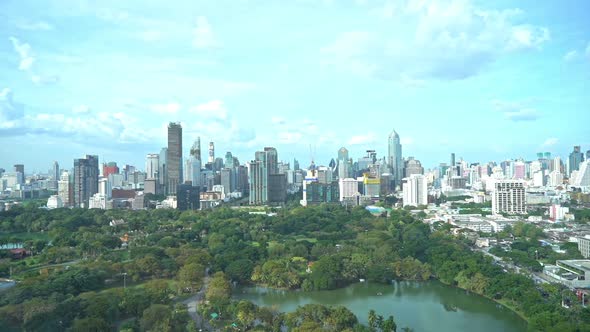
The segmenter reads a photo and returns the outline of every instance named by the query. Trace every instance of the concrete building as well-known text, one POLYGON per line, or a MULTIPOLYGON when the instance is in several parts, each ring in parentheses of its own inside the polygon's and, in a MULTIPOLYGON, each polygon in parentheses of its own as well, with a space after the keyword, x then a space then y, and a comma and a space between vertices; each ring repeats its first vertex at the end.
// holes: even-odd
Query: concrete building
POLYGON ((147 194, 151 194, 155 195, 159 194, 159 189, 158 191, 159 186, 158 181, 155 179, 146 179, 144 182, 144 193, 147 194))
POLYGON ((551 220, 556 221, 560 221, 564 220, 567 214, 569 214, 569 208, 567 207, 562 207, 562 206, 558 204, 554 204, 549 208, 550 218, 551 220))
POLYGON ((567 161, 567 167, 568 175, 570 175, 572 171, 578 170, 580 169, 580 165, 584 160, 584 155, 581 151, 581 150, 580 146, 574 146, 573 151, 571 152, 567 161))
POLYGON ((339 193, 340 195, 339 199, 341 202, 345 200, 345 198, 349 198, 353 197, 358 194, 360 195, 358 188, 358 182, 356 179, 350 178, 343 178, 339 179, 339 193))
POLYGON ((60 179, 58 182, 58 194, 63 204, 63 206, 68 207, 73 205, 73 184, 71 183, 69 174, 66 170, 61 175, 60 179))
POLYGON ((168 126, 168 145, 166 161, 167 182, 166 186, 168 195, 175 195, 177 192, 177 188, 179 184, 183 183, 183 174, 182 167, 183 169, 182 156, 182 127, 180 123, 174 123, 170 122, 168 126))
POLYGON ((428 193, 427 180, 425 175, 414 174, 408 178, 404 179, 406 181, 403 185, 403 206, 413 206, 428 205, 428 193))
POLYGON ((269 175, 278 174, 278 154, 277 150, 273 147, 266 147, 265 146, 264 151, 266 154, 266 158, 268 173, 269 175))
MULTIPOLYGON (((265 160, 254 160, 249 163, 249 194, 249 205, 262 205, 268 203, 268 177, 265 160)), ((263 155, 259 155, 256 157, 263 157, 263 155)))
POLYGON ((215 151, 214 142, 209 142, 208 159, 208 163, 212 163, 211 164, 215 162, 215 151))
POLYGON ((590 258, 590 237, 584 237, 582 238, 578 238, 578 248, 581 254, 584 258, 590 258))
POLYGON ((587 161, 581 162, 579 166, 579 172, 578 170, 575 174, 573 173, 577 171, 572 172, 572 183, 571 181, 572 186, 579 187, 586 187, 590 186, 590 162, 588 159, 587 161))
POLYGON ((111 162, 107 163, 103 163, 102 171, 102 175, 103 177, 107 177, 107 179, 110 174, 119 174, 120 171, 118 166, 116 162, 111 162))
POLYGON ((59 195, 53 195, 51 196, 50 196, 47 202, 47 208, 49 209, 53 209, 65 207, 59 195))
POLYGON ((177 188, 177 209, 185 211, 186 210, 198 210, 200 207, 200 194, 199 189, 188 184, 180 184, 177 188))
POLYGON ((424 169, 421 165, 420 161, 415 159, 414 157, 408 157, 408 158, 405 162, 405 170, 404 175, 405 177, 409 177, 414 174, 418 174, 420 175, 424 174, 424 169))
POLYGON ((543 171, 535 171, 537 172, 533 173, 533 186, 536 187, 541 187, 545 186, 545 176, 543 171))
POLYGON ((558 186, 563 185, 563 178, 564 180, 563 174, 559 171, 555 170, 549 173, 549 181, 548 185, 551 186, 555 187, 558 186))
POLYGON ((555 265, 546 265, 544 268, 544 273, 556 280, 560 283, 570 288, 590 288, 590 260, 558 260, 555 265))
POLYGON ((160 153, 159 155, 158 176, 159 174, 158 181, 161 189, 164 193, 166 189, 167 173, 167 167, 166 162, 168 148, 162 148, 160 153))
POLYGON ((519 180, 497 180, 494 185, 494 189, 492 195, 492 212, 495 214, 505 213, 512 214, 526 214, 526 195, 523 181, 519 180))
POLYGON ((99 180, 98 193, 102 195, 106 196, 107 199, 110 199, 112 194, 112 189, 109 182, 107 178, 101 177, 99 180))
POLYGON ((84 158, 74 160, 74 187, 73 191, 74 199, 74 207, 89 208, 89 199, 98 192, 98 179, 99 175, 98 160, 98 156, 88 155, 84 158))
POLYGON ((98 193, 95 193, 89 200, 89 209, 103 209, 103 210, 107 209, 107 202, 108 200, 106 196, 98 193))
POLYGON ((146 178, 149 179, 154 179, 158 180, 159 179, 159 175, 160 155, 158 154, 147 154, 146 159, 146 178))
POLYGON ((268 203, 283 204, 287 201, 287 181, 286 174, 270 174, 268 182, 268 203))

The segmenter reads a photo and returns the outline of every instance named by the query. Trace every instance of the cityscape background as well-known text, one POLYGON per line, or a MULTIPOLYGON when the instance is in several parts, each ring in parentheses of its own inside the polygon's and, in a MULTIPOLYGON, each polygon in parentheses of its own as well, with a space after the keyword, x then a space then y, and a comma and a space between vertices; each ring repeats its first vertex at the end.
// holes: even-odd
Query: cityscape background
POLYGON ((590 121, 588 85, 590 76, 590 37, 586 15, 590 10, 588 1, 544 2, 522 1, 517 4, 505 1, 289 1, 278 4, 267 1, 181 1, 172 6, 154 3, 138 7, 135 2, 105 1, 1 1, 0 6, 0 156, 3 165, 26 163, 29 170, 45 172, 47 159, 70 164, 72 157, 90 153, 125 164, 142 165, 144 154, 164 146, 168 121, 180 121, 184 126, 185 148, 199 136, 204 142, 215 141, 218 151, 230 151, 244 161, 260 146, 274 146, 285 155, 308 161, 310 144, 318 160, 329 161, 336 149, 346 145, 352 155, 362 155, 366 149, 387 150, 384 138, 394 126, 400 134, 407 153, 418 157, 428 169, 435 166, 452 151, 469 160, 487 161, 521 157, 530 161, 538 151, 548 151, 565 159, 573 145, 590 146, 587 125, 590 121))

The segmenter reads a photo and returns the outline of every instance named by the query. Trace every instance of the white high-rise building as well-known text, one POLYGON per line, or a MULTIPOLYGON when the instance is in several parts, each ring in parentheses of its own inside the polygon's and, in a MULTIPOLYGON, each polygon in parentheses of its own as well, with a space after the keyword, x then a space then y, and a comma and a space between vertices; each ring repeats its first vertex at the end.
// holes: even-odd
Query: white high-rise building
POLYGON ((404 179, 407 181, 403 184, 403 206, 411 206, 428 205, 428 195, 427 178, 423 175, 417 174, 413 174, 408 178, 404 179))
POLYGON ((149 179, 159 179, 160 156, 159 154, 158 154, 147 154, 146 159, 146 178, 149 179))
POLYGON ((494 189, 492 195, 492 210, 494 214, 506 213, 511 214, 526 214, 526 202, 524 181, 518 180, 497 180, 494 185, 494 189))
POLYGON ((542 171, 536 171, 533 175, 533 186, 536 187, 541 187, 545 186, 545 179, 544 172, 542 171))
POLYGON ((49 197, 47 204, 47 208, 49 209, 53 209, 60 208, 64 207, 63 203, 59 195, 53 195, 49 197))
POLYGON ((563 184, 563 180, 564 176, 563 175, 560 171, 556 170, 553 170, 549 175, 549 186, 551 186, 555 187, 563 184))
POLYGON ((60 179, 58 182, 58 195, 60 196, 63 206, 67 207, 72 205, 73 203, 73 199, 72 186, 70 182, 69 175, 68 171, 64 171, 61 175, 60 179))
POLYGON ((572 171, 572 177, 571 175, 572 181, 573 179, 572 185, 578 187, 583 187, 590 186, 590 161, 586 159, 586 161, 580 163, 579 165, 579 169, 576 174, 575 171, 572 171))
POLYGON ((339 179, 339 185, 340 201, 344 201, 344 198, 354 197, 354 195, 358 193, 358 182, 356 179, 350 178, 343 178, 339 179))
POLYGON ((89 200, 89 209, 101 209, 105 210, 106 208, 107 197, 106 196, 99 193, 97 193, 92 196, 89 200))
POLYGON ((111 185, 107 178, 103 177, 99 178, 98 193, 104 196, 108 199, 110 199, 112 194, 112 190, 111 185))

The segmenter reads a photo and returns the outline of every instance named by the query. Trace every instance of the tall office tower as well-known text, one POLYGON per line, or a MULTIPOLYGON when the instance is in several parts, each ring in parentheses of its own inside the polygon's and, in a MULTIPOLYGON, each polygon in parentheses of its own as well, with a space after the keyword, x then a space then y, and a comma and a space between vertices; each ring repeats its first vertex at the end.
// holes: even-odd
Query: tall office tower
POLYGON ((23 176, 24 179, 24 165, 22 164, 15 164, 14 167, 14 172, 20 172, 23 176))
POLYGON ((250 162, 249 163, 249 204, 253 205, 257 205, 264 204, 268 201, 268 182, 267 184, 268 177, 265 160, 255 160, 250 162))
POLYGON ((220 175, 221 179, 221 185, 223 186, 224 190, 224 194, 227 195, 234 191, 233 169, 229 168, 223 168, 220 175))
POLYGON ((107 178, 103 177, 100 177, 98 181, 98 194, 102 195, 108 199, 110 199, 112 195, 112 188, 107 178))
POLYGON ((250 183, 249 187, 250 191, 250 204, 266 204, 268 201, 268 190, 269 168, 269 153, 266 151, 257 151, 255 154, 255 160, 250 163, 249 178, 250 183))
POLYGON ((54 161, 52 167, 51 172, 51 176, 54 181, 59 181, 60 177, 60 172, 59 163, 56 161, 54 161))
POLYGON ((349 159, 349 152, 345 147, 341 147, 338 151, 338 160, 341 161, 348 161, 349 159))
POLYGON ((573 152, 569 154, 568 165, 568 175, 570 175, 572 171, 579 170, 580 164, 580 163, 584 161, 584 155, 581 151, 581 150, 580 146, 574 146, 573 152))
MULTIPOLYGON (((166 148, 162 148, 160 153, 159 156, 159 160, 158 171, 159 179, 158 183, 161 188, 166 188, 167 174, 167 153, 168 149, 166 148)), ((164 192, 166 190, 162 189, 159 191, 164 192)))
POLYGON ((200 137, 197 137, 190 150, 190 155, 197 160, 201 162, 202 161, 201 156, 201 146, 200 137))
POLYGON ((87 208, 89 207, 89 200, 94 194, 98 193, 98 181, 99 175, 98 156, 88 155, 82 159, 74 159, 74 207, 87 208))
POLYGON ((166 162, 167 164, 166 170, 167 174, 167 193, 174 196, 177 192, 177 186, 183 182, 182 175, 183 177, 182 166, 182 128, 180 123, 174 123, 170 122, 168 128, 168 146, 166 162))
POLYGON ((119 167, 118 167, 116 162, 110 162, 108 163, 103 163, 102 172, 102 176, 106 177, 107 179, 110 174, 119 174, 119 167))
POLYGON ((225 162, 224 166, 227 168, 233 168, 234 166, 234 160, 231 152, 228 151, 225 156, 225 162))
POLYGON ((402 147, 400 142, 400 138, 397 132, 394 129, 389 136, 388 141, 388 164, 391 170, 391 174, 393 175, 396 186, 400 186, 403 173, 402 151, 402 147))
POLYGON ((572 186, 581 187, 586 187, 590 186, 590 160, 586 160, 586 161, 580 163, 579 171, 575 171, 573 172, 571 177, 570 182, 572 186))
POLYGON ((277 150, 273 147, 265 147, 263 152, 266 152, 267 156, 267 163, 268 173, 269 175, 278 174, 278 154, 277 150))
POLYGON ((146 178, 149 179, 158 179, 159 177, 159 173, 160 155, 158 154, 147 154, 146 159, 146 178))
POLYGON ((450 165, 451 167, 455 166, 456 161, 455 158, 455 153, 451 153, 451 161, 450 165))
POLYGON ((506 213, 511 214, 526 214, 526 203, 524 182, 521 180, 497 180, 494 185, 494 189, 492 195, 492 210, 494 214, 506 213))
POLYGON ((209 148, 208 163, 214 163, 215 159, 215 153, 214 142, 210 142, 209 144, 209 148))
POLYGON ((552 160, 551 164, 550 171, 555 171, 562 172, 561 165, 561 159, 560 157, 556 157, 552 160))
POLYGON ((409 177, 413 174, 424 174, 424 169, 421 165, 420 161, 415 159, 414 157, 408 157, 408 159, 405 163, 405 177, 409 177))
POLYGON ((419 174, 414 174, 409 177, 405 179, 406 181, 403 185, 403 206, 411 206, 428 205, 428 193, 427 180, 426 176, 419 174))
POLYGON ((293 168, 294 171, 296 171, 300 170, 300 165, 297 159, 294 159, 293 168))
POLYGON ((590 160, 590 151, 589 149, 586 153, 586 160, 590 160))
POLYGON ((179 184, 177 187, 177 194, 176 192, 177 200, 177 209, 182 211, 187 210, 198 210, 200 207, 200 192, 199 188, 193 187, 192 185, 184 184, 179 184))
POLYGON ((64 207, 72 206, 73 202, 73 187, 70 181, 70 177, 68 172, 64 171, 61 175, 58 184, 58 195, 61 199, 64 207))

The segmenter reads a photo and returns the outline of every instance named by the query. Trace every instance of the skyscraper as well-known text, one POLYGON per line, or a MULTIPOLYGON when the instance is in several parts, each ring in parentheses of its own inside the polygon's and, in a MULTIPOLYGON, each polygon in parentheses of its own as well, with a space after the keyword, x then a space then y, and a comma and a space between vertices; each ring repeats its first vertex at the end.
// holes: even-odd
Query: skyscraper
POLYGON ((389 167, 395 181, 395 185, 398 186, 400 185, 403 174, 402 149, 399 135, 394 129, 389 136, 388 143, 388 161, 389 167))
POLYGON ((56 161, 54 161, 51 169, 51 173, 50 175, 52 179, 51 187, 55 190, 58 190, 58 183, 60 179, 60 172, 59 163, 56 161))
POLYGON ((159 166, 160 162, 159 160, 160 158, 159 154, 147 154, 146 159, 146 175, 147 179, 158 179, 159 175, 159 166))
POLYGON ((173 195, 177 194, 177 186, 183 182, 182 175, 183 177, 182 166, 182 128, 180 123, 174 123, 170 122, 168 128, 168 146, 166 162, 167 162, 167 192, 169 195, 173 195))
POLYGON ((167 153, 168 149, 164 147, 161 151, 159 155, 159 162, 158 169, 159 179, 158 183, 160 187, 162 192, 165 192, 165 188, 167 180, 167 161, 166 163, 167 157, 167 153))
POLYGON ((214 163, 215 159, 215 151, 214 142, 210 142, 209 144, 209 148, 208 163, 214 163))
POLYGON ((119 174, 120 171, 118 167, 116 162, 111 162, 107 163, 103 163, 103 168, 102 166, 103 173, 102 171, 102 176, 107 177, 107 179, 110 174, 119 174))
POLYGON ((266 204, 268 201, 268 153, 265 151, 257 151, 255 154, 255 160, 250 162, 249 176, 250 186, 249 184, 250 194, 250 198, 249 200, 250 204, 266 204))
POLYGON ((200 137, 197 137, 197 138, 193 144, 190 151, 190 155, 199 161, 202 161, 201 156, 201 146, 200 137))
POLYGON ((267 165, 268 173, 269 175, 278 174, 278 154, 277 150, 273 147, 265 147, 263 152, 266 152, 267 156, 267 165))
POLYGON ((99 175, 98 156, 88 155, 84 158, 74 160, 74 207, 87 208, 89 207, 89 200, 94 194, 98 193, 98 181, 99 175))
POLYGON ((409 157, 407 161, 405 161, 405 177, 409 177, 414 174, 424 174, 424 169, 421 165, 421 162, 413 157, 409 157))
POLYGON ((586 187, 590 186, 590 160, 583 161, 585 162, 580 163, 580 168, 576 176, 572 176, 572 179, 570 179, 570 183, 574 186, 579 187, 586 187))
POLYGON ((200 207, 200 201, 199 197, 200 189, 187 184, 179 184, 177 187, 177 210, 198 210, 200 207))
POLYGON ((521 180, 497 180, 494 185, 494 190, 492 196, 492 212, 495 214, 505 213, 512 214, 526 214, 526 204, 524 182, 521 180))
POLYGON ((338 161, 348 161, 349 159, 349 154, 348 150, 344 147, 341 147, 338 151, 338 161))
POLYGON ((581 151, 581 150, 580 146, 574 146, 573 152, 570 153, 568 161, 568 175, 570 175, 572 171, 579 170, 580 164, 580 163, 584 161, 584 155, 581 151))
POLYGON ((25 177, 24 174, 24 165, 22 164, 15 164, 14 167, 14 172, 18 172, 22 174, 23 182, 25 177))
POLYGON ((451 162, 450 166, 453 167, 455 166, 456 162, 455 157, 455 153, 451 153, 451 162))
POLYGON ((68 207, 72 205, 73 201, 73 192, 69 174, 66 170, 61 175, 58 184, 58 195, 61 199, 64 207, 68 207))

